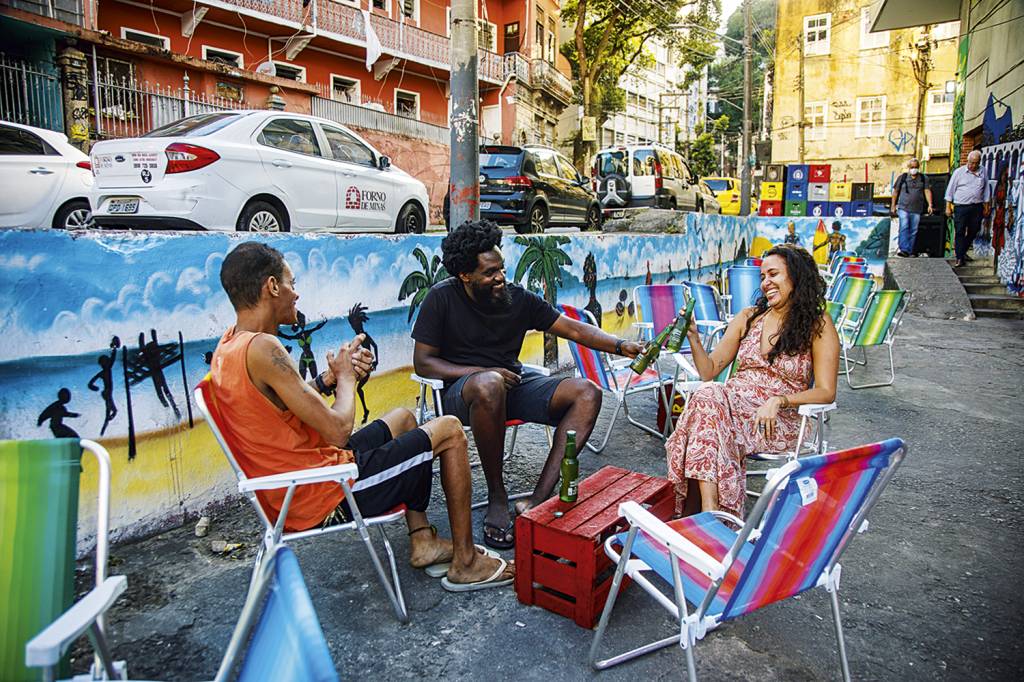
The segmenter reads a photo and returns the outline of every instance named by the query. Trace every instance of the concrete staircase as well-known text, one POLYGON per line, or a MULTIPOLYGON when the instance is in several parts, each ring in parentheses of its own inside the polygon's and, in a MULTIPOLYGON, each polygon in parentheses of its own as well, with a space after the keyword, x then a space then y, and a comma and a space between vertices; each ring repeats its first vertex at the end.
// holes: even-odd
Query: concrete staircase
POLYGON ((1024 298, 1009 295, 1006 289, 995 276, 990 262, 974 260, 963 267, 953 269, 964 288, 976 317, 1015 319, 1024 319, 1024 298))

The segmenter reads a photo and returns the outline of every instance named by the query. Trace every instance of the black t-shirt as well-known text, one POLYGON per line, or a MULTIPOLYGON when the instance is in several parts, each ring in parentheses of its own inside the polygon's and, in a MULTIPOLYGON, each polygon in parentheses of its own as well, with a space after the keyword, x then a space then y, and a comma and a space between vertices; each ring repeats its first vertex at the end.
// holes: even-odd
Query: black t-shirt
POLYGON ((494 310, 480 306, 469 298, 461 281, 453 276, 433 286, 422 303, 411 337, 420 342, 440 349, 440 357, 449 362, 466 366, 499 367, 520 373, 522 366, 518 359, 526 332, 530 330, 545 331, 558 319, 560 313, 542 298, 518 285, 506 283, 513 302, 509 306, 494 310))

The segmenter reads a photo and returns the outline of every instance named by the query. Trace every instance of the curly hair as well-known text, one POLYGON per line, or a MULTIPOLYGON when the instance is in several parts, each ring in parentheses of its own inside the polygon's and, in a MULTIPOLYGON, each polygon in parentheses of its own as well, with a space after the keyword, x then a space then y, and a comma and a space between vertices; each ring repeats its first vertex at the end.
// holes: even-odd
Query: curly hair
MULTIPOLYGON (((821 333, 823 326, 823 316, 826 309, 825 298, 825 283, 811 254, 806 249, 794 245, 784 244, 775 246, 764 254, 763 258, 774 255, 784 258, 789 278, 793 287, 788 311, 781 330, 774 339, 775 343, 768 355, 768 361, 771 365, 780 354, 795 355, 810 351, 814 338, 821 333)), ((766 313, 769 305, 762 291, 755 305, 755 311, 748 319, 743 336, 747 334, 754 320, 766 313)))
POLYGON ((474 271, 478 265, 478 255, 501 245, 502 233, 497 224, 489 220, 483 219, 476 221, 467 221, 458 227, 442 240, 442 262, 449 275, 456 276, 474 271))

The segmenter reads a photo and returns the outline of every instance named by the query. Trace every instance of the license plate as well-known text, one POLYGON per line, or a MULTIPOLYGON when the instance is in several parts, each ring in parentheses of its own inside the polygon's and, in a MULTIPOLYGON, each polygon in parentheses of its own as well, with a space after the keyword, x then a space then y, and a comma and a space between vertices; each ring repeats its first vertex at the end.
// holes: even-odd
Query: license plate
POLYGON ((107 210, 109 214, 134 214, 138 212, 139 206, 139 199, 109 199, 107 210))
POLYGON ((480 210, 489 210, 491 207, 491 202, 487 201, 483 201, 479 203, 479 206, 480 210))
POLYGON ((618 210, 613 212, 613 218, 623 218, 625 215, 625 211, 623 210, 618 210))

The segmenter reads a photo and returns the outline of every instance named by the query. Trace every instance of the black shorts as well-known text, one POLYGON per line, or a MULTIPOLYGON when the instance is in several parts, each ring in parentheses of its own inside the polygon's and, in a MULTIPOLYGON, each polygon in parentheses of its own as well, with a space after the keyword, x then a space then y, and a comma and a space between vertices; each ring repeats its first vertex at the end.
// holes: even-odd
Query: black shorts
MULTIPOLYGON (((431 496, 433 455, 430 439, 426 432, 417 428, 393 438, 389 428, 385 422, 378 419, 351 435, 347 447, 353 451, 359 470, 359 477, 353 487, 353 493, 361 514, 365 517, 382 515, 403 504, 410 510, 423 512, 427 509, 431 496)), ((325 520, 325 525, 352 520, 347 501, 343 500, 336 510, 325 520)))
MULTIPOLYGON (((506 419, 557 426, 564 414, 551 415, 550 404, 553 395, 558 386, 567 377, 549 377, 533 370, 523 370, 520 383, 507 391, 506 398, 506 419)), ((463 424, 468 426, 470 422, 469 408, 461 395, 466 382, 476 374, 471 374, 462 377, 442 392, 442 407, 445 414, 458 417, 463 424)))

